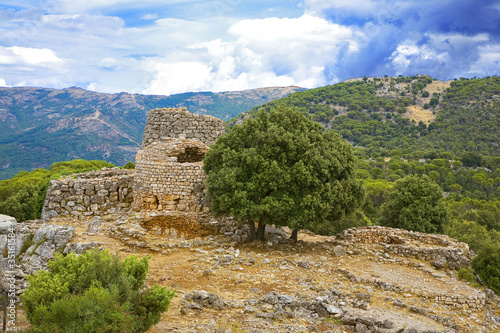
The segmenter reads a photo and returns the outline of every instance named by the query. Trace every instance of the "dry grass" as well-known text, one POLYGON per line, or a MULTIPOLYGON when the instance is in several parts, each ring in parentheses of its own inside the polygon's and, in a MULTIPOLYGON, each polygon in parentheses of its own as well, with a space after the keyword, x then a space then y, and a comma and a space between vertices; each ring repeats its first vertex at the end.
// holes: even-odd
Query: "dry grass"
POLYGON ((429 96, 423 98, 421 94, 417 95, 417 105, 411 105, 406 108, 407 110, 403 116, 415 121, 417 124, 421 121, 427 125, 435 121, 437 112, 437 109, 434 113, 432 109, 425 109, 422 107, 426 104, 429 104, 432 97, 434 93, 443 94, 446 89, 450 87, 450 81, 434 81, 428 85, 422 90, 429 92, 429 96))
POLYGON ((427 125, 435 121, 436 117, 436 116, 431 109, 425 109, 422 107, 418 105, 411 105, 407 107, 407 110, 403 117, 405 117, 415 121, 417 124, 421 121, 425 124, 427 125))
POLYGON ((450 87, 451 81, 433 81, 433 82, 429 84, 422 90, 427 91, 430 93, 429 99, 432 97, 433 93, 438 93, 442 94, 446 89, 450 87))

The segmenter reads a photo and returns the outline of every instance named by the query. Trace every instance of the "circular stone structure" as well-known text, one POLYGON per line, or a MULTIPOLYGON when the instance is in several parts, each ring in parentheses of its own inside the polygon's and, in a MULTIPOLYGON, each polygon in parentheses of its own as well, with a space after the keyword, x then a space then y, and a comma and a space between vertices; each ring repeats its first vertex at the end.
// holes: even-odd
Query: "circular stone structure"
POLYGON ((189 113, 186 108, 181 108, 160 108, 154 109, 149 112, 146 124, 141 148, 146 147, 154 142, 163 142, 173 138, 181 138, 197 140, 202 142, 209 146, 214 143, 219 136, 225 132, 225 123, 220 119, 210 116, 189 113))
POLYGON ((206 176, 203 170, 203 159, 211 144, 215 142, 218 136, 225 132, 225 126, 223 121, 215 117, 191 114, 185 108, 175 109, 154 109, 149 113, 141 149, 136 156, 136 164, 134 184, 134 199, 132 208, 137 211, 158 211, 208 213, 209 209, 209 203, 205 196, 205 182, 206 176))

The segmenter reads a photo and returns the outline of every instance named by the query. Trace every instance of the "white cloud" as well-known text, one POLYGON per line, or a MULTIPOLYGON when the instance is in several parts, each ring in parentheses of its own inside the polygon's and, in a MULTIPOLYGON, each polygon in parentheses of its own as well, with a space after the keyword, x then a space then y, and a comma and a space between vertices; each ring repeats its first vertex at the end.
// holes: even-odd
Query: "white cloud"
POLYGON ((211 68, 203 63, 197 62, 162 63, 155 63, 153 62, 150 64, 157 73, 155 77, 151 82, 150 86, 144 93, 157 94, 169 94, 179 92, 198 91, 206 86, 210 78, 211 68))
POLYGON ((495 45, 491 45, 483 46, 479 47, 479 51, 480 55, 479 59, 471 65, 469 72, 471 75, 480 76, 488 76, 496 73, 500 73, 500 43, 495 45))
POLYGON ((6 81, 4 79, 0 79, 0 87, 7 87, 6 81))
POLYGON ((327 21, 321 18, 306 14, 298 18, 282 18, 250 19, 241 21, 233 25, 229 30, 229 32, 244 39, 249 42, 264 43, 272 43, 278 41, 283 44, 291 42, 294 43, 301 43, 307 41, 315 43, 321 43, 329 41, 348 38, 352 35, 352 31, 348 28, 327 21))
MULTIPOLYGON (((228 31, 238 37, 238 42, 264 58, 264 63, 274 69, 294 74, 294 80, 298 82, 309 78, 312 73, 310 69, 314 68, 317 74, 317 68, 324 67, 329 63, 335 62, 341 47, 346 46, 353 52, 357 47, 356 37, 351 29, 327 21, 307 14, 295 19, 283 19, 273 18, 258 20, 244 20, 232 26, 228 31)), ((322 82, 315 79, 315 84, 324 84, 324 78, 322 82)))
POLYGON ((86 89, 90 91, 97 91, 97 88, 98 86, 96 82, 93 82, 89 84, 86 89))
MULTIPOLYGON (((190 91, 207 90, 211 91, 240 90, 268 86, 279 86, 298 85, 310 88, 326 84, 325 67, 335 61, 341 47, 347 47, 349 52, 356 52, 357 44, 355 40, 360 37, 350 29, 310 15, 304 15, 296 19, 282 18, 271 18, 239 21, 228 28, 228 32, 237 40, 227 41, 219 39, 188 45, 183 49, 175 51, 165 56, 147 60, 147 68, 155 76, 145 93, 169 94, 190 91)), ((157 20, 157 25, 174 27, 185 23, 178 20, 157 20)))
POLYGON ((430 49, 428 46, 418 46, 413 42, 407 42, 398 46, 389 59, 392 60, 392 64, 396 70, 397 74, 405 73, 409 68, 413 64, 417 62, 433 60, 438 60, 441 62, 445 61, 449 57, 446 52, 442 53, 436 53, 435 50, 430 49))
POLYGON ((68 15, 44 15, 42 18, 42 24, 46 25, 45 29, 52 29, 65 30, 72 33, 73 36, 76 31, 81 32, 85 32, 86 34, 97 35, 114 35, 118 32, 120 32, 125 24, 122 18, 117 17, 97 15, 68 15))
POLYGON ((497 72, 499 67, 498 62, 499 50, 492 45, 480 46, 480 44, 489 42, 489 36, 486 34, 480 34, 469 36, 454 33, 456 34, 429 34, 428 39, 424 44, 420 44, 415 40, 406 40, 397 46, 395 50, 388 59, 390 61, 389 65, 395 69, 396 74, 423 73, 431 68, 433 69, 434 76, 439 75, 446 79, 452 78, 456 76, 467 75, 488 75, 497 72))
POLYGON ((25 65, 46 66, 50 66, 59 65, 65 62, 57 56, 55 52, 50 49, 46 48, 41 49, 35 48, 20 47, 16 46, 12 47, 0 47, 0 65, 25 65))
POLYGON ((141 16, 141 19, 146 20, 157 20, 159 17, 160 16, 156 13, 152 14, 154 13, 147 13, 149 14, 145 14, 141 16))
POLYGON ((103 68, 110 69, 114 68, 118 66, 119 66, 119 61, 111 57, 108 57, 103 59, 99 62, 99 66, 103 68))

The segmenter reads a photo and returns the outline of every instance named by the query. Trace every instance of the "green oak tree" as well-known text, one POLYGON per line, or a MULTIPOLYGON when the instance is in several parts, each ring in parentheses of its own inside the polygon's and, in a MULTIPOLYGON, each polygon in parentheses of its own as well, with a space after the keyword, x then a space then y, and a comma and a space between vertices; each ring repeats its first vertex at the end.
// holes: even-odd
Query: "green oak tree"
POLYGON ((207 153, 204 162, 204 169, 208 176, 206 182, 208 197, 212 200, 211 211, 214 215, 231 215, 240 221, 249 223, 251 231, 250 239, 264 239, 265 225, 270 224, 289 227, 294 231, 291 238, 296 239, 298 229, 313 229, 316 224, 324 224, 326 220, 334 223, 363 204, 365 195, 362 183, 355 178, 355 157, 349 144, 333 131, 323 131, 321 125, 309 119, 300 112, 284 105, 280 105, 268 113, 263 109, 254 119, 248 119, 241 125, 236 125, 227 133, 219 138, 207 153), (254 222, 258 222, 257 233, 254 222))
POLYGON ((448 215, 446 206, 443 199, 443 190, 427 176, 410 175, 395 182, 388 195, 387 201, 381 206, 379 222, 383 225, 410 230, 431 233, 438 233, 443 231, 443 227, 448 221, 448 215))

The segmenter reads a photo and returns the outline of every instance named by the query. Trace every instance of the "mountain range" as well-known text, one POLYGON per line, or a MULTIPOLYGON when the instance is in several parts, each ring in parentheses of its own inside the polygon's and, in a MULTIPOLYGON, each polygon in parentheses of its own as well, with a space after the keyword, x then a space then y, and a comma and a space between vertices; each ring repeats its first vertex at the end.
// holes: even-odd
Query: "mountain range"
POLYGON ((133 160, 142 140, 143 131, 149 110, 160 107, 187 107, 190 112, 215 116, 224 120, 230 127, 257 113, 261 109, 269 110, 281 103, 300 110, 309 117, 338 132, 356 148, 358 156, 363 159, 396 156, 414 159, 429 158, 460 159, 470 166, 483 166, 495 169, 500 163, 500 76, 440 81, 425 75, 415 75, 408 77, 371 77, 355 78, 335 84, 308 90, 297 87, 278 87, 219 93, 205 92, 192 92, 168 96, 121 93, 113 94, 96 93, 75 87, 60 90, 56 89, 22 87, 14 88, 0 88, 0 179, 9 178, 20 171, 49 166, 53 163, 75 159, 104 160, 120 166, 133 160))
POLYGON ((98 159, 121 165, 134 159, 142 140, 143 131, 149 110, 160 107, 187 107, 190 112, 215 116, 224 120, 228 120, 254 107, 286 96, 294 92, 304 90, 298 87, 274 87, 232 92, 192 92, 167 96, 132 94, 126 93, 108 94, 89 91, 76 87, 64 89, 55 89, 28 87, 17 87, 9 88, 1 87, 0 92, 0 179, 6 179, 23 170, 30 170, 41 167, 46 167, 55 162, 76 159, 98 159))

